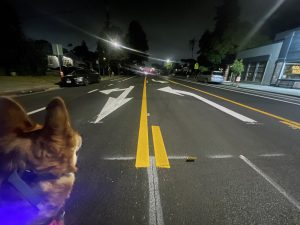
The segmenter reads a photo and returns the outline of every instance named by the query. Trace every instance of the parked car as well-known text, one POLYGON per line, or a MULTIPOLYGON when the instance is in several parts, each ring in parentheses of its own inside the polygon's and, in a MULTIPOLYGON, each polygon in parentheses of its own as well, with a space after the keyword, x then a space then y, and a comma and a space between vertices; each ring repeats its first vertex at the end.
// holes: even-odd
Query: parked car
POLYGON ((208 82, 215 83, 223 83, 224 81, 224 79, 223 72, 219 71, 208 71, 200 73, 197 76, 197 81, 208 83, 208 82))
POLYGON ((99 83, 100 79, 101 79, 100 75, 96 71, 88 69, 78 69, 62 77, 61 81, 62 85, 67 85, 67 86, 71 85, 76 86, 83 85, 85 86, 91 83, 99 83))

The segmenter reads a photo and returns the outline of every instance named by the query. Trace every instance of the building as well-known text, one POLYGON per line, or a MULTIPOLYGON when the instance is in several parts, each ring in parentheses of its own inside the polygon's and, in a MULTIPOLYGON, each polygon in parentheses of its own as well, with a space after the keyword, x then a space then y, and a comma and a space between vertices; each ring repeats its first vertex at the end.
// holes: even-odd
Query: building
POLYGON ((277 34, 274 40, 274 43, 256 48, 245 50, 238 53, 236 58, 244 60, 245 70, 242 74, 241 78, 241 82, 246 82, 264 85, 268 85, 291 88, 300 88, 300 27, 277 34))

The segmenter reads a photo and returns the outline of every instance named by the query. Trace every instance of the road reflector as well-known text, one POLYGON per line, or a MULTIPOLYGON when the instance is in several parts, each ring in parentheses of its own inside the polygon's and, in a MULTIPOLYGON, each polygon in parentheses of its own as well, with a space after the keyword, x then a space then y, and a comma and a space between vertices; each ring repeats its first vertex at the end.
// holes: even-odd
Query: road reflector
POLYGON ((167 154, 164 143, 160 128, 159 126, 152 126, 152 132, 154 147, 155 159, 156 163, 156 167, 161 168, 170 168, 170 166, 167 154))
POLYGON ((194 162, 197 158, 198 157, 193 157, 189 156, 186 158, 186 162, 194 162))
POLYGON ((140 122, 139 132, 137 150, 136 160, 135 167, 138 168, 146 168, 150 166, 149 150, 148 129, 147 103, 146 84, 146 78, 145 76, 144 82, 141 111, 140 122))

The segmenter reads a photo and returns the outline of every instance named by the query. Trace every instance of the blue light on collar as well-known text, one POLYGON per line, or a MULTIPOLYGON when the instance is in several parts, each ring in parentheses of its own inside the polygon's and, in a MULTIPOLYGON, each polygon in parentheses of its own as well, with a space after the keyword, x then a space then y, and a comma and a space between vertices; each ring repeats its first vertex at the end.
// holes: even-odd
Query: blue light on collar
POLYGON ((42 200, 41 196, 34 191, 19 175, 17 171, 15 170, 8 178, 8 182, 22 194, 24 198, 36 208, 39 209, 38 206, 38 205, 42 200))

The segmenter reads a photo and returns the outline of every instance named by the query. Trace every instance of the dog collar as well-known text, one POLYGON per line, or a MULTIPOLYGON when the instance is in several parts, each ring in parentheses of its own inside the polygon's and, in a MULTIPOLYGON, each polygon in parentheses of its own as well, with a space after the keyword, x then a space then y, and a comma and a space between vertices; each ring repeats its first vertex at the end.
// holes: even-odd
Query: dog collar
POLYGON ((27 184, 30 182, 37 182, 42 181, 59 179, 61 177, 65 176, 69 176, 73 173, 66 173, 61 176, 57 176, 51 173, 43 173, 39 174, 34 172, 30 170, 26 170, 20 173, 16 170, 14 170, 10 175, 7 180, 16 190, 20 192, 25 199, 37 209, 39 210, 38 204, 43 200, 41 190, 38 190, 34 189, 27 184))
POLYGON ((20 176, 17 171, 18 170, 14 170, 10 175, 8 178, 8 182, 18 191, 23 195, 23 197, 37 209, 39 210, 38 205, 42 200, 42 199, 41 195, 32 189, 20 176))

